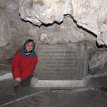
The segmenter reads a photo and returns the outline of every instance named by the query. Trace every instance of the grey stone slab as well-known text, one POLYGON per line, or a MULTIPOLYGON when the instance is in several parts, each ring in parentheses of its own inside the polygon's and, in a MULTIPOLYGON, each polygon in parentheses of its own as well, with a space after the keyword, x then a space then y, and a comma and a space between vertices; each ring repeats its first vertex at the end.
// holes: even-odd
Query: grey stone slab
MULTIPOLYGON (((105 91, 100 90, 99 87, 104 86, 106 87, 107 76, 105 77, 95 78, 91 78, 91 82, 90 80, 89 85, 88 87, 85 88, 51 88, 52 89, 37 88, 39 89, 31 87, 24 88, 20 88, 16 91, 14 91, 12 85, 13 87, 14 82, 11 80, 7 80, 3 82, 0 82, 0 107, 73 107, 71 106, 78 107, 106 107, 107 105, 107 92, 105 91), (89 86, 91 85, 91 87, 89 86), (91 88, 87 88, 89 87, 91 88)), ((60 82, 62 82, 61 80, 60 82)))
POLYGON ((13 80, 9 79, 8 80, 2 81, 0 83, 0 107, 3 107, 1 106, 5 107, 7 105, 11 105, 11 104, 16 102, 19 101, 21 101, 19 100, 25 98, 26 100, 25 96, 28 97, 26 96, 31 96, 33 94, 37 95, 35 94, 38 93, 42 91, 42 89, 39 89, 31 87, 28 87, 24 88, 26 87, 21 87, 21 86, 17 89, 15 90, 13 87, 15 83, 13 80))
POLYGON ((73 43, 71 44, 53 44, 55 45, 41 44, 39 45, 37 51, 39 61, 37 65, 36 72, 35 74, 38 79, 55 80, 64 80, 81 79, 88 74, 88 66, 87 51, 85 45, 82 43, 73 43))
POLYGON ((52 88, 68 88, 81 87, 85 87, 86 85, 85 80, 39 80, 37 83, 33 82, 31 84, 32 87, 42 87, 47 88, 45 87, 52 88))
POLYGON ((10 104, 10 102, 8 102, 8 100, 7 101, 6 105, 7 106, 1 106, 4 105, 6 104, 4 103, 0 105, 1 107, 73 107, 71 106, 76 107, 106 107, 107 103, 107 98, 106 100, 107 93, 105 93, 99 90, 86 90, 82 89, 85 91, 76 91, 76 92, 69 89, 68 90, 62 89, 50 89, 52 90, 47 90, 46 92, 46 89, 43 93, 35 94, 37 95, 33 94, 35 96, 31 96, 25 97, 27 96, 20 97, 18 98, 22 100, 15 99, 17 100, 11 100, 14 101, 10 104), (9 104, 8 104, 7 103, 9 103, 9 104))

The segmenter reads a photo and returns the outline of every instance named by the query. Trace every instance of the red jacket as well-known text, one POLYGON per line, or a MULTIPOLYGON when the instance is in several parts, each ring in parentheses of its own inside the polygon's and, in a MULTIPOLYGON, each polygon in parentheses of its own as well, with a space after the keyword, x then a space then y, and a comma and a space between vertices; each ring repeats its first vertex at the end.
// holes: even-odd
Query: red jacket
POLYGON ((14 59, 13 57, 12 66, 12 73, 14 78, 16 78, 20 77, 21 79, 22 80, 23 80, 32 75, 33 75, 35 67, 38 61, 38 59, 36 54, 35 52, 34 56, 26 56, 22 55, 20 49, 15 55, 14 59))

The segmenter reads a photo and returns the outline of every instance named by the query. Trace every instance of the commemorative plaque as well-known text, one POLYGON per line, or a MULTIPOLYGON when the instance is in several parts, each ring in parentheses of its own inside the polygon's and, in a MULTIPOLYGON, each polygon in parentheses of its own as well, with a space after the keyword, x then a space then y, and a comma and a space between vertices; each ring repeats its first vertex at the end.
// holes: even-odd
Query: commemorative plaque
POLYGON ((38 64, 37 64, 35 76, 39 79, 44 80, 77 80, 81 79, 85 76, 87 75, 88 70, 88 66, 87 53, 85 45, 82 43, 74 43, 70 44, 57 44, 53 45, 45 44, 40 44, 37 49, 36 51, 38 56, 38 64))

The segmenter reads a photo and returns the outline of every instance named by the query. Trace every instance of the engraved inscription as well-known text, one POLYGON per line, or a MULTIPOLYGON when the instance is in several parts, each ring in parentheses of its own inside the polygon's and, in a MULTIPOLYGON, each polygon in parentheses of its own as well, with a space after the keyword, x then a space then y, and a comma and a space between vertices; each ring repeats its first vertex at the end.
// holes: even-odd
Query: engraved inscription
POLYGON ((72 72, 70 71, 76 69, 77 65, 78 66, 77 62, 78 64, 77 58, 77 54, 76 50, 71 47, 72 46, 62 45, 41 45, 41 48, 40 46, 38 54, 39 58, 39 64, 38 66, 40 70, 40 72, 49 72, 53 73, 58 72, 72 72))
POLYGON ((46 77, 45 79, 49 79, 51 77, 53 79, 68 79, 73 78, 78 79, 80 75, 81 78, 84 74, 84 68, 82 68, 83 64, 84 56, 81 54, 84 54, 84 48, 83 46, 83 51, 80 46, 76 44, 72 44, 68 45, 64 44, 63 45, 59 44, 53 45, 44 44, 42 45, 43 44, 39 45, 37 52, 39 61, 36 69, 36 75, 44 79, 44 76, 46 77), (82 50, 83 52, 80 51, 82 50), (80 73, 81 72, 83 73, 80 73))

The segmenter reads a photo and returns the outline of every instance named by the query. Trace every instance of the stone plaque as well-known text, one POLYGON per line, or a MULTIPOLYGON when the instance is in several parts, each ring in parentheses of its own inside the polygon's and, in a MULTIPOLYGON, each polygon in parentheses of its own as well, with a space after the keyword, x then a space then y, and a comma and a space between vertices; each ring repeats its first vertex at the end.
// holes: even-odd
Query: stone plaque
POLYGON ((77 44, 58 44, 52 45, 44 44, 40 44, 37 49, 37 53, 39 61, 37 65, 36 72, 35 74, 38 79, 43 79, 50 80, 48 79, 55 80, 67 80, 78 79, 82 79, 87 73, 88 64, 87 63, 87 52, 85 47, 84 44, 80 43, 75 43, 77 44))

